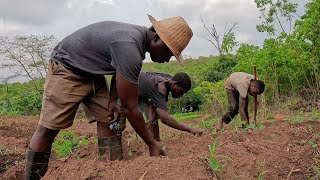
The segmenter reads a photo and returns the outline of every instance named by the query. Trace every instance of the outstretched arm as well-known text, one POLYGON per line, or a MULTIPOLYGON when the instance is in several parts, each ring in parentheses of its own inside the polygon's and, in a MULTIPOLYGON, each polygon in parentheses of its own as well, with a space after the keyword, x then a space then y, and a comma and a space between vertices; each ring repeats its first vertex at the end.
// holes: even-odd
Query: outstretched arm
POLYGON ((188 132, 193 134, 196 135, 196 134, 201 135, 203 132, 203 130, 196 128, 189 127, 189 126, 182 123, 177 122, 177 121, 168 114, 168 112, 160 108, 157 108, 156 110, 160 118, 161 122, 172 128, 188 132))
POLYGON ((242 121, 244 121, 248 124, 246 125, 249 125, 249 118, 246 112, 248 112, 248 108, 247 110, 248 107, 246 105, 246 98, 244 98, 240 96, 239 97, 239 110, 242 121))

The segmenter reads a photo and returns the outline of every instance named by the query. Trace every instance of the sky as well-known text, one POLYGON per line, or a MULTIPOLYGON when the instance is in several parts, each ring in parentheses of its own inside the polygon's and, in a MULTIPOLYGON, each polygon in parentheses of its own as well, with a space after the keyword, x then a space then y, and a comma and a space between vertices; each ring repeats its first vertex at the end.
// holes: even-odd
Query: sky
MULTIPOLYGON (((92 23, 107 20, 119 21, 148 27, 152 26, 146 14, 152 15, 155 19, 160 20, 174 16, 181 16, 186 20, 193 31, 194 35, 186 49, 183 51, 184 56, 196 58, 200 56, 218 55, 212 44, 208 40, 210 36, 203 26, 200 18, 201 16, 208 26, 215 24, 218 32, 223 35, 226 22, 230 24, 234 23, 238 23, 235 33, 236 39, 239 43, 247 43, 261 46, 267 34, 257 32, 256 27, 261 21, 259 18, 260 14, 253 0, 137 0, 38 0, 0 0, 0 36, 26 35, 33 34, 53 35, 59 40, 80 28, 92 23)), ((303 6, 298 10, 303 13, 303 6)), ((0 77, 5 73, 0 73, 0 77)))

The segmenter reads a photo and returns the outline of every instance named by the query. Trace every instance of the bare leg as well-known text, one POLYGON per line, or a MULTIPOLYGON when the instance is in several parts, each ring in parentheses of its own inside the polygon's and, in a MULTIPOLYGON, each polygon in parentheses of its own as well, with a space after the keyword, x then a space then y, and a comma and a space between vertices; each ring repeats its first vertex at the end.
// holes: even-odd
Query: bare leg
POLYGON ((52 130, 44 127, 40 125, 39 124, 36 130, 31 139, 31 141, 29 147, 31 149, 36 152, 47 152, 51 151, 51 147, 54 140, 54 139, 59 132, 59 130, 52 130))

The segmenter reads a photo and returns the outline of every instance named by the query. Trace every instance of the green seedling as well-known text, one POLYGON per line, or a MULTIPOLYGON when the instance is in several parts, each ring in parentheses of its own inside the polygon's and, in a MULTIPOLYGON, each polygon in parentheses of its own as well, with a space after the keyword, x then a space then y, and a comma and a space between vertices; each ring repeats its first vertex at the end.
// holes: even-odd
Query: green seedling
POLYGON ((208 161, 210 167, 213 172, 219 172, 221 170, 221 166, 220 162, 216 159, 216 151, 218 148, 218 138, 216 138, 213 144, 214 145, 208 145, 208 148, 210 153, 210 157, 205 159, 208 161))
POLYGON ((128 155, 130 159, 133 155, 133 153, 131 149, 129 149, 128 154, 128 155))
POLYGON ((307 120, 306 119, 304 116, 303 116, 296 116, 293 121, 293 122, 298 123, 302 123, 307 120))
POLYGON ((0 154, 3 155, 7 152, 7 151, 6 147, 2 144, 0 144, 0 154))
POLYGON ((315 141, 317 140, 312 139, 309 141, 309 145, 310 144, 312 148, 317 148, 318 146, 317 142, 315 141))
POLYGON ((246 128, 244 128, 244 130, 253 129, 251 130, 256 130, 257 128, 255 124, 249 124, 249 126, 248 124, 246 128))
POLYGON ((73 151, 77 149, 81 146, 84 146, 90 144, 90 141, 84 137, 76 134, 72 131, 62 131, 59 136, 54 142, 53 145, 53 150, 57 155, 58 158, 65 158, 70 156, 72 152, 73 151))
POLYGON ((260 167, 264 167, 265 163, 265 159, 264 161, 259 162, 261 161, 256 161, 257 165, 260 167))
POLYGON ((262 169, 259 173, 257 179, 258 180, 263 180, 263 178, 269 171, 264 169, 265 164, 265 160, 261 162, 257 161, 256 162, 258 166, 262 169))

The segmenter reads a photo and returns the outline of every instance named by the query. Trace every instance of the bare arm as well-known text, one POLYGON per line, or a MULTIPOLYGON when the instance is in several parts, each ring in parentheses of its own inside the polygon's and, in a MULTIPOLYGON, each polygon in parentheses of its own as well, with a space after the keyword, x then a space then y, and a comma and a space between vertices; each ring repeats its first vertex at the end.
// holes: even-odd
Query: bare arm
POLYGON ((161 148, 152 137, 149 131, 148 130, 142 114, 139 108, 138 107, 138 85, 132 83, 126 80, 117 72, 116 75, 116 85, 117 93, 125 110, 125 113, 130 123, 133 128, 139 135, 149 147, 150 155, 153 156, 164 155, 164 152, 161 148))
POLYGON ((112 122, 116 121, 118 117, 120 112, 119 108, 117 104, 118 94, 117 95, 116 80, 116 75, 113 75, 111 81, 111 83, 109 95, 110 98, 108 106, 109 108, 109 114, 108 114, 110 122, 112 122))
POLYGON ((203 130, 196 128, 189 127, 189 126, 182 123, 177 122, 177 121, 168 114, 168 112, 160 108, 157 108, 157 113, 158 113, 162 123, 166 124, 166 125, 175 129, 176 129, 188 132, 194 134, 200 134, 200 136, 203 132, 203 130))
POLYGON ((249 124, 249 118, 246 113, 248 110, 246 106, 246 98, 244 98, 240 96, 239 97, 239 110, 241 118, 241 119, 247 123, 248 126, 249 124))

